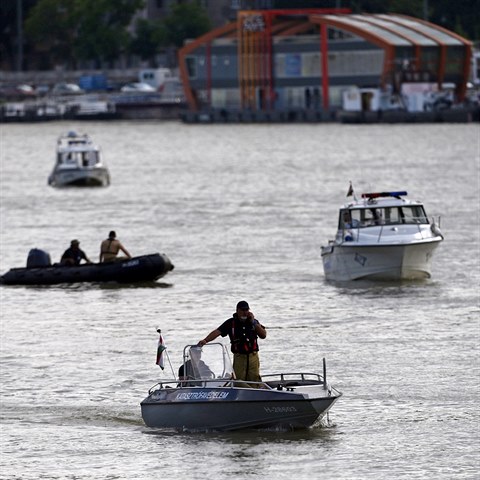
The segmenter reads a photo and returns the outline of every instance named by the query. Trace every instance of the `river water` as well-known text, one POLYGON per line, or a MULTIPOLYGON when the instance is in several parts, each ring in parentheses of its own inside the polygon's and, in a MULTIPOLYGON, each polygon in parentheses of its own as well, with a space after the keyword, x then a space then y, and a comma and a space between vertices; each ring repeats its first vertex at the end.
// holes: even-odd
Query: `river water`
POLYGON ((169 255, 176 269, 154 284, 127 286, 84 284, 42 287, 1 286, 1 437, 0 479, 8 479, 245 479, 471 479, 478 478, 480 437, 479 405, 480 167, 479 124, 391 125, 186 125, 174 122, 124 122, 7 124, 1 125, 0 230, 0 272, 25 264, 29 248, 45 248, 56 262, 74 237, 92 260, 98 260, 100 243, 112 228, 133 256, 160 251, 169 255), (196 342, 232 314, 237 301, 246 298, 257 318, 267 327, 268 337, 260 343, 262 371, 299 370, 321 371, 321 358, 326 357, 329 381, 344 393, 332 409, 323 427, 301 432, 182 433, 147 429, 142 422, 139 404, 154 383, 171 375, 169 363, 163 373, 155 364, 157 326, 161 326, 173 368, 178 370, 184 344, 196 342), (350 179, 357 193, 371 190, 406 189, 411 197, 425 202, 428 215, 440 215, 445 238, 434 258, 432 279, 423 282, 330 284, 324 280, 319 248, 335 233, 338 207, 344 202, 350 179), (101 189, 54 189, 47 186, 57 135, 71 129, 90 134, 102 146, 112 179, 111 187, 101 189))

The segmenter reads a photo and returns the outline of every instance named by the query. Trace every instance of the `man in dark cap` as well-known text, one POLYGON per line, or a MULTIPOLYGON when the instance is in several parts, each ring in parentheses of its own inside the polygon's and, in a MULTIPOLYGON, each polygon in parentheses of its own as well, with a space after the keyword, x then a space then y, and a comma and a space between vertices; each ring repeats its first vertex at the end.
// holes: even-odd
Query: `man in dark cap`
POLYGON ((82 251, 79 247, 80 242, 75 239, 71 241, 70 247, 62 255, 60 263, 63 265, 67 265, 72 266, 79 265, 82 259, 86 261, 86 263, 92 263, 88 258, 83 250, 82 251))
POLYGON ((131 258, 130 254, 116 237, 116 231, 110 231, 108 238, 101 243, 100 255, 99 262, 109 262, 125 260, 127 258, 131 258), (127 257, 117 257, 119 251, 122 251, 127 257))
POLYGON ((228 335, 231 343, 231 350, 234 356, 233 365, 234 371, 237 379, 242 380, 256 382, 261 382, 260 371, 260 364, 258 352, 258 338, 265 339, 267 334, 265 327, 256 320, 247 302, 243 300, 237 303, 236 311, 232 316, 216 329, 207 335, 204 339, 199 341, 197 345, 202 346, 220 336, 224 337, 228 335))

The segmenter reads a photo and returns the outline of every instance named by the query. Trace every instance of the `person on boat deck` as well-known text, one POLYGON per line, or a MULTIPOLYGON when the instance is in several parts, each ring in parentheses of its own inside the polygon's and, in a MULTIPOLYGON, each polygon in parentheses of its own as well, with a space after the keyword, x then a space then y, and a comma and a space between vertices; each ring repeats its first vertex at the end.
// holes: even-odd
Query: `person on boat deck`
POLYGON ((350 211, 346 210, 343 213, 343 227, 347 229, 352 228, 352 220, 350 211))
POLYGON ((208 366, 201 358, 202 351, 201 347, 195 346, 191 347, 189 351, 190 359, 180 366, 178 372, 178 376, 179 380, 206 379, 210 379, 214 377, 214 373, 210 369, 208 366))
POLYGON ((84 251, 79 248, 80 242, 76 239, 71 241, 70 247, 62 255, 60 263, 63 265, 68 265, 72 266, 79 265, 82 259, 86 261, 86 263, 93 263, 86 255, 84 251))
POLYGON ((125 258, 132 258, 128 251, 125 248, 120 241, 116 239, 116 231, 109 231, 109 237, 101 243, 99 262, 109 262, 125 260, 125 258), (117 257, 118 251, 122 251, 127 257, 117 257))
POLYGON ((198 341, 198 346, 202 346, 215 339, 221 335, 222 337, 229 336, 231 344, 231 349, 234 358, 233 363, 234 372, 238 380, 257 382, 261 382, 260 369, 260 362, 258 352, 258 338, 265 339, 267 334, 265 327, 259 321, 255 319, 254 314, 250 310, 249 304, 245 301, 241 301, 237 303, 236 311, 232 317, 227 320, 221 325, 210 333, 202 340, 198 341))

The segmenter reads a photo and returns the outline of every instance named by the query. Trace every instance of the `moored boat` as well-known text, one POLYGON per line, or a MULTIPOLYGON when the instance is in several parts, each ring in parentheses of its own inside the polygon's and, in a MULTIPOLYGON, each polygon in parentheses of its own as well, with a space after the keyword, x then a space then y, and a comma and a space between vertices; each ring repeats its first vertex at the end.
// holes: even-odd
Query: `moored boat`
POLYGON ((36 258, 42 258, 46 260, 37 263, 33 262, 27 263, 27 268, 12 268, 0 277, 0 283, 7 285, 44 285, 85 282, 107 282, 130 283, 154 281, 162 277, 174 268, 173 264, 165 254, 158 253, 140 256, 114 262, 83 264, 72 266, 57 264, 52 265, 48 254, 35 248, 36 258), (38 252, 43 252, 43 255, 38 255, 38 252))
MULTIPOLYGON (((345 281, 363 279, 386 280, 412 280, 430 278, 432 255, 444 238, 436 222, 428 218, 422 203, 404 198, 407 194, 407 191, 364 193, 360 201, 356 199, 340 208, 337 233, 334 240, 330 240, 327 245, 320 248, 326 280, 345 281)), ((353 189, 348 193, 353 194, 353 189)))
POLYGON ((304 429, 320 424, 322 419, 342 394, 327 383, 325 361, 323 368, 323 376, 315 373, 283 373, 262 375, 262 382, 247 382, 235 380, 228 352, 224 344, 210 343, 202 347, 202 365, 194 363, 196 356, 190 354, 192 348, 200 348, 193 345, 187 345, 184 350, 184 373, 189 363, 192 376, 163 381, 152 387, 147 396, 141 403, 142 418, 148 427, 167 428, 184 431, 226 431, 252 428, 257 429, 304 429))
POLYGON ((109 172, 102 159, 101 150, 91 139, 88 135, 80 135, 75 132, 71 131, 65 135, 61 135, 57 140, 56 161, 54 168, 48 179, 48 184, 55 187, 76 186, 84 187, 103 186, 108 186, 110 183, 110 177, 109 172))

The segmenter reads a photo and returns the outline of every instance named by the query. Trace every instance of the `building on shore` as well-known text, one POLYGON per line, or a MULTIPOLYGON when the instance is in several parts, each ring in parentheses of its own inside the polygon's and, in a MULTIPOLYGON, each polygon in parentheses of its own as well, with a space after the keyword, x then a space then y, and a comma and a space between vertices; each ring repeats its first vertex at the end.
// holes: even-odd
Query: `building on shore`
POLYGON ((448 88, 453 102, 462 102, 465 98, 472 57, 472 42, 437 25, 416 18, 394 14, 352 14, 346 9, 265 9, 237 11, 237 19, 185 44, 179 52, 179 68, 190 113, 211 112, 221 115, 231 115, 233 111, 245 115, 269 116, 299 111, 327 119, 347 105, 349 95, 357 94, 361 110, 426 109, 431 95, 448 88), (407 100, 413 105, 404 105, 407 100))

